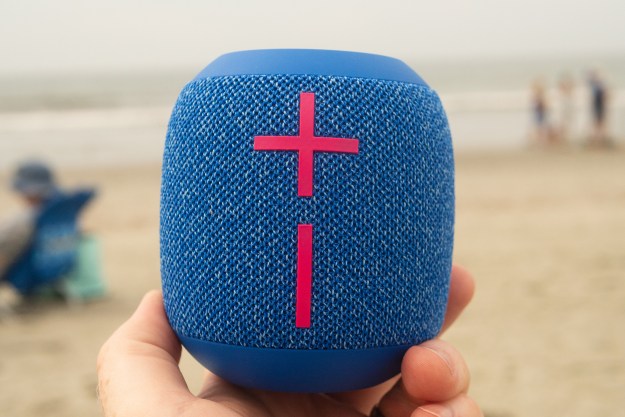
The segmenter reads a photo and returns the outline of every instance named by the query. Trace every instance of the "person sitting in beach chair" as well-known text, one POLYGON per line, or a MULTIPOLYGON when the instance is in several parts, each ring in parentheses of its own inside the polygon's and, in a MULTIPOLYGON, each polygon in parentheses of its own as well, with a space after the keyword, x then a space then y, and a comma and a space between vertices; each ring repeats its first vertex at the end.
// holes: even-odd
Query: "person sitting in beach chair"
POLYGON ((78 227, 78 219, 82 210, 95 194, 94 189, 83 189, 70 192, 62 191, 56 186, 52 171, 44 163, 34 161, 21 164, 13 178, 13 187, 26 201, 28 209, 0 228, 0 280, 11 284, 19 294, 26 298, 41 296, 59 296, 64 299, 89 298, 101 295, 105 290, 98 266, 97 254, 98 250, 94 240, 82 234, 78 227), (85 267, 84 262, 90 263, 93 270, 85 267))

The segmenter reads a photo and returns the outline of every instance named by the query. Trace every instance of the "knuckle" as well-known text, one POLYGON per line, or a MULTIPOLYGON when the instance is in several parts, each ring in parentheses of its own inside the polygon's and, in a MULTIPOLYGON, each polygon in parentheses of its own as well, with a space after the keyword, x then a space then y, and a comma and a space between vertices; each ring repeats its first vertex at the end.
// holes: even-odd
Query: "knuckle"
POLYGON ((480 406, 478 404, 473 398, 467 395, 463 396, 464 407, 466 411, 463 415, 469 416, 480 417, 484 416, 480 406))

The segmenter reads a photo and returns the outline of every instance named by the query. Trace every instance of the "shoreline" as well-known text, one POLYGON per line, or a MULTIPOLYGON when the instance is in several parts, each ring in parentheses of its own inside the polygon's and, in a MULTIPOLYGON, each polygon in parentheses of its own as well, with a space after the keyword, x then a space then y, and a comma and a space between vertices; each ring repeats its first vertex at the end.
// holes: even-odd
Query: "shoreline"
MULTIPOLYGON (((137 105, 7 112, 0 112, 0 172, 18 161, 34 157, 45 159, 58 166, 128 166, 134 163, 157 163, 161 160, 168 123, 174 101, 169 104, 137 105)), ((529 136, 533 129, 529 104, 529 92, 524 90, 511 91, 441 93, 441 99, 446 110, 455 147, 457 154, 517 151, 523 152, 528 146, 529 136)), ((590 131, 591 123, 585 96, 580 92, 575 96, 572 121, 567 129, 569 133, 567 142, 570 147, 581 147, 590 131)), ((617 146, 625 146, 625 88, 612 96, 607 117, 607 130, 617 146)), ((558 127, 559 106, 556 91, 550 91, 554 104, 550 114, 550 122, 554 129, 558 127)))

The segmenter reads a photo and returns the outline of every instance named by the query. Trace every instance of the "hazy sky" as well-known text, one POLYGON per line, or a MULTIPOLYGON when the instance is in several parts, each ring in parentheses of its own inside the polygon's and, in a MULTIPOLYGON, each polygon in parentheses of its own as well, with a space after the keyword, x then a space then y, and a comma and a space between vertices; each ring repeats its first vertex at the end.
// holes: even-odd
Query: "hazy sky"
POLYGON ((254 1, 166 0, 1 0, 0 5, 0 73, 51 71, 116 71, 202 67, 221 53, 241 49, 296 47, 353 50, 386 54, 409 60, 484 58, 602 54, 625 54, 625 0, 442 0, 416 1, 316 0, 312 1, 280 0, 254 1))

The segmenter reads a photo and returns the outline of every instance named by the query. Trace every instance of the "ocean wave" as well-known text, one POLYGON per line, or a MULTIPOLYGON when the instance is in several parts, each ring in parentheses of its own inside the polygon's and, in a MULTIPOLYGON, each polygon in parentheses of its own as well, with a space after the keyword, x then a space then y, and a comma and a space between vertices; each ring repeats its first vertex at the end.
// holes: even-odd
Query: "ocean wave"
POLYGON ((23 132, 50 131, 75 131, 89 129, 140 128, 166 126, 172 107, 166 106, 152 107, 107 108, 89 109, 55 110, 0 113, 0 132, 23 132))

